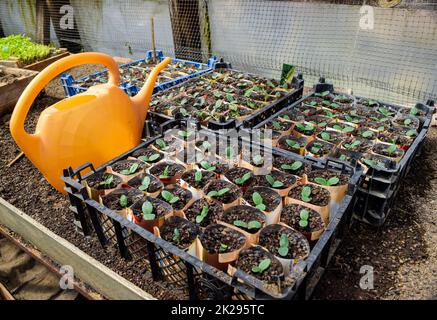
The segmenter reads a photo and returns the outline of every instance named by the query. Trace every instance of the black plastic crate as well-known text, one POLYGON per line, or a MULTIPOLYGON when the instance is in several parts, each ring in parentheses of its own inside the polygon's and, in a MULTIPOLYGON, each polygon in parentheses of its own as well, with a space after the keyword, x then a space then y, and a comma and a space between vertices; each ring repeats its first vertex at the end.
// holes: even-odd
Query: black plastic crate
MULTIPOLYGON (((151 271, 154 280, 164 279, 172 286, 179 289, 183 289, 188 299, 270 299, 274 298, 264 290, 263 283, 257 279, 244 273, 239 270, 232 276, 211 266, 182 250, 158 237, 88 197, 86 189, 79 181, 97 172, 105 170, 106 166, 126 158, 136 150, 151 144, 161 136, 157 136, 142 143, 135 148, 97 168, 93 168, 92 164, 87 164, 75 170, 71 169, 65 170, 63 179, 66 185, 65 189, 68 193, 72 202, 72 208, 76 208, 75 218, 87 225, 81 227, 85 234, 97 236, 104 248, 115 247, 123 258, 132 260, 146 270, 151 271), (82 177, 81 172, 87 169, 92 170, 82 177)), ((352 218, 352 212, 356 199, 354 195, 362 175, 361 167, 356 168, 333 161, 319 161, 285 153, 273 149, 274 154, 280 155, 304 162, 314 168, 322 169, 326 168, 350 175, 349 185, 347 194, 335 211, 330 213, 330 220, 324 232, 312 249, 307 259, 299 262, 293 273, 295 281, 282 296, 275 298, 284 299, 308 299, 311 295, 321 276, 350 225, 352 218)), ((161 132, 167 127, 187 125, 185 121, 172 121, 164 126, 159 126, 161 132)), ((219 139, 226 139, 226 136, 220 135, 207 130, 201 130, 207 135, 213 135, 219 139)), ((248 142, 240 141, 243 145, 248 142)))

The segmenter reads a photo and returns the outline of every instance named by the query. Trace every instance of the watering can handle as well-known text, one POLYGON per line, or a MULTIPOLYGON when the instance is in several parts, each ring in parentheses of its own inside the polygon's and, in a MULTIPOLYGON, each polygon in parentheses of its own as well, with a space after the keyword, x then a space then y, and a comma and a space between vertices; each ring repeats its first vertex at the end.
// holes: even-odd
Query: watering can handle
POLYGON ((102 53, 94 52, 84 53, 74 54, 61 59, 51 64, 38 74, 29 84, 25 89, 19 99, 12 114, 10 122, 10 128, 12 135, 20 147, 25 140, 36 140, 36 134, 30 134, 25 131, 24 125, 27 114, 34 101, 43 88, 54 78, 63 72, 74 67, 85 64, 103 64, 108 70, 109 75, 108 79, 108 83, 118 86, 119 84, 120 78, 118 70, 118 66, 114 59, 110 56, 102 53))

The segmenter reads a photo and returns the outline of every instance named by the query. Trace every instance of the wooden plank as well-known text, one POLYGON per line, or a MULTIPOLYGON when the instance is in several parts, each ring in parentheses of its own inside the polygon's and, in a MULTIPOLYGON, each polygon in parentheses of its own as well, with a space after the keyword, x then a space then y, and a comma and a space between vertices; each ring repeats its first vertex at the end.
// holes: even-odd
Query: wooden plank
POLYGON ((36 42, 43 44, 48 44, 50 41, 50 17, 47 5, 45 0, 36 0, 36 42))
POLYGON ((144 299, 149 300, 154 299, 154 297, 136 286, 85 253, 64 239, 58 236, 18 209, 10 204, 2 198, 0 198, 0 223, 21 236, 26 241, 35 246, 54 261, 60 265, 69 265, 73 267, 75 276, 109 299, 137 300, 144 299))

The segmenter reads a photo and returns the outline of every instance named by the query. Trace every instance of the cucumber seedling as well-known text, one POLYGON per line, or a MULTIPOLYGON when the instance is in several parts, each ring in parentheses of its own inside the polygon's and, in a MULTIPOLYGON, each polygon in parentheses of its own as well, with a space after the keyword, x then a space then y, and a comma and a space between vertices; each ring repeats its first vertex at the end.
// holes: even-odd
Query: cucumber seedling
POLYGON ((279 255, 283 257, 287 256, 289 249, 289 240, 287 234, 283 233, 280 237, 278 251, 279 255))
POLYGON ((124 208, 128 207, 128 197, 125 195, 121 195, 120 200, 119 198, 119 203, 122 208, 124 208))
POLYGON ((310 202, 312 200, 311 195, 312 191, 311 187, 307 186, 304 186, 301 191, 301 200, 304 202, 310 202))
POLYGON ((321 177, 317 177, 313 180, 317 183, 324 186, 332 186, 338 184, 339 180, 339 178, 337 177, 332 177, 328 179, 326 179, 321 177))
POLYGON ((260 229, 262 225, 261 224, 259 221, 254 220, 250 221, 247 224, 245 221, 239 220, 235 220, 233 223, 235 226, 250 230, 256 229, 260 229))
POLYGON ((295 171, 301 168, 303 164, 301 161, 294 161, 293 163, 289 164, 283 164, 281 165, 281 169, 293 171, 295 171))
POLYGON ((156 216, 153 213, 153 206, 151 202, 149 201, 145 201, 142 205, 142 218, 145 220, 154 220, 156 216))
POLYGON ((121 170, 123 171, 119 172, 124 175, 131 175, 135 173, 138 169, 139 168, 139 164, 137 163, 132 164, 128 169, 121 170))
POLYGON ((162 198, 167 202, 170 204, 173 204, 177 202, 180 198, 177 196, 175 196, 170 192, 166 190, 163 190, 161 193, 162 198))
POLYGON ((238 185, 243 185, 252 177, 252 173, 250 172, 245 173, 242 177, 237 178, 233 181, 238 185))
POLYGON ((252 195, 252 200, 254 203, 256 208, 262 211, 264 211, 266 210, 266 206, 263 202, 263 198, 262 197, 258 192, 254 192, 252 195))
POLYGON ((222 189, 221 189, 217 191, 213 190, 213 191, 208 192, 207 196, 212 197, 219 197, 223 196, 231 190, 228 188, 224 188, 222 189))
POLYGON ((273 176, 269 175, 266 175, 265 177, 267 181, 272 188, 280 188, 284 186, 283 182, 274 179, 273 176))
POLYGON ((271 260, 267 258, 268 259, 264 259, 257 265, 252 267, 251 270, 254 273, 262 273, 269 268, 271 264, 271 260))
POLYGON ((148 176, 146 176, 142 179, 141 184, 138 188, 139 188, 139 190, 143 191, 147 191, 150 185, 151 181, 150 177, 148 176))
POLYGON ((299 215, 299 226, 303 228, 307 227, 309 223, 309 211, 305 209, 301 209, 299 215))
POLYGON ((203 206, 201 211, 199 215, 196 216, 195 220, 197 224, 200 224, 207 216, 209 211, 209 207, 207 206, 203 206))

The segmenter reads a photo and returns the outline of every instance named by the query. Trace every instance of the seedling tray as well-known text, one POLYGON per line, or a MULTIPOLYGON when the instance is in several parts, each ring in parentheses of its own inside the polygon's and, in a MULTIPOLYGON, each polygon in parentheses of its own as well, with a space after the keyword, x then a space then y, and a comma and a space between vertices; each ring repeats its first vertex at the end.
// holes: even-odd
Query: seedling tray
MULTIPOLYGON (((362 174, 361 168, 339 163, 331 160, 321 161, 273 150, 273 156, 280 156, 296 161, 300 161, 311 169, 324 169, 347 175, 349 179, 347 183, 347 193, 340 203, 332 206, 329 220, 325 230, 317 241, 313 242, 308 257, 297 262, 288 279, 292 279, 280 293, 272 293, 265 283, 239 269, 232 275, 202 261, 171 243, 166 241, 122 216, 91 198, 83 182, 95 175, 104 172, 106 168, 121 160, 131 157, 136 151, 154 144, 163 136, 159 135, 143 142, 138 146, 103 165, 95 169, 90 162, 74 170, 70 168, 65 170, 63 177, 77 224, 85 235, 93 235, 97 237, 104 248, 115 247, 123 258, 132 260, 139 265, 150 271, 155 281, 164 279, 176 288, 184 290, 188 299, 308 299, 311 295, 351 222, 355 191, 362 174), (83 174, 85 170, 91 171, 83 174)), ((188 120, 173 120, 159 126, 161 133, 172 127, 185 130, 190 124, 188 120)), ((228 141, 230 137, 203 129, 198 132, 204 137, 209 137, 219 142, 228 141)), ((241 150, 251 150, 260 146, 239 140, 237 144, 241 150)), ((149 123, 147 132, 155 133, 155 129, 149 123)))
MULTIPOLYGON (((207 64, 200 63, 191 61, 173 58, 170 65, 174 66, 174 74, 165 70, 161 72, 154 88, 154 93, 164 90, 189 79, 211 71, 214 67, 217 58, 213 57, 209 59, 207 64), (185 73, 183 68, 186 68, 185 73)), ((140 59, 135 61, 120 65, 119 69, 121 72, 121 83, 120 88, 124 90, 128 95, 133 96, 137 94, 143 85, 150 71, 146 69, 155 66, 151 62, 153 58, 153 51, 146 51, 146 59, 140 59), (135 79, 129 79, 129 73, 125 77, 123 73, 137 72, 139 76, 135 79)), ((87 91, 90 86, 107 82, 107 69, 76 79, 71 74, 62 74, 61 79, 62 85, 64 90, 65 96, 73 96, 79 93, 87 91)), ((157 62, 160 62, 165 58, 161 50, 156 51, 157 62)))
POLYGON ((364 167, 365 178, 359 188, 360 206, 355 209, 355 217, 376 226, 382 225, 389 211, 386 206, 392 203, 402 179, 410 169, 412 160, 418 153, 421 148, 431 122, 434 109, 432 100, 426 104, 418 103, 412 109, 366 98, 353 96, 335 92, 333 85, 325 83, 322 77, 321 82, 314 86, 313 92, 280 111, 274 114, 263 115, 259 114, 244 121, 240 129, 253 133, 255 129, 272 128, 274 123, 292 123, 290 131, 286 133, 280 133, 284 140, 277 139, 278 147, 289 149, 285 152, 294 152, 288 145, 287 137, 296 138, 299 134, 297 124, 304 124, 314 127, 313 133, 304 135, 301 148, 295 150, 310 158, 316 155, 310 152, 315 142, 323 142, 322 133, 330 133, 328 137, 334 140, 327 147, 328 152, 317 159, 326 159, 352 165, 360 162, 364 167), (379 142, 385 148, 396 146, 395 153, 402 147, 406 149, 401 157, 376 156, 380 165, 374 162, 364 162, 364 156, 374 157, 374 148, 379 142), (367 151, 354 150, 349 152, 344 144, 349 142, 349 146, 358 139, 362 138, 360 143, 365 145, 369 142, 360 136, 369 130, 375 138, 370 140, 370 145, 367 151), (407 146, 402 141, 406 141, 407 137, 398 132, 407 132, 412 129, 417 131, 407 146), (396 143, 387 143, 379 138, 383 139, 385 134, 390 135, 396 139, 396 143), (345 133, 340 130, 349 127, 352 132, 345 133), (341 103, 342 99, 347 98, 351 103, 341 103), (381 131, 377 121, 386 127, 381 131), (340 135, 340 140, 333 139, 334 135, 340 135), (402 126, 407 123, 412 127, 402 126), (382 208, 379 212, 375 208, 382 208), (345 160, 340 156, 345 155, 345 160))
POLYGON ((251 74, 224 67, 222 63, 213 72, 209 72, 154 95, 150 104, 150 111, 172 118, 194 118, 210 129, 214 130, 236 128, 244 119, 260 114, 262 118, 267 114, 273 113, 301 98, 303 93, 304 81, 302 75, 293 78, 290 82, 281 85, 279 81, 267 79, 251 74))

